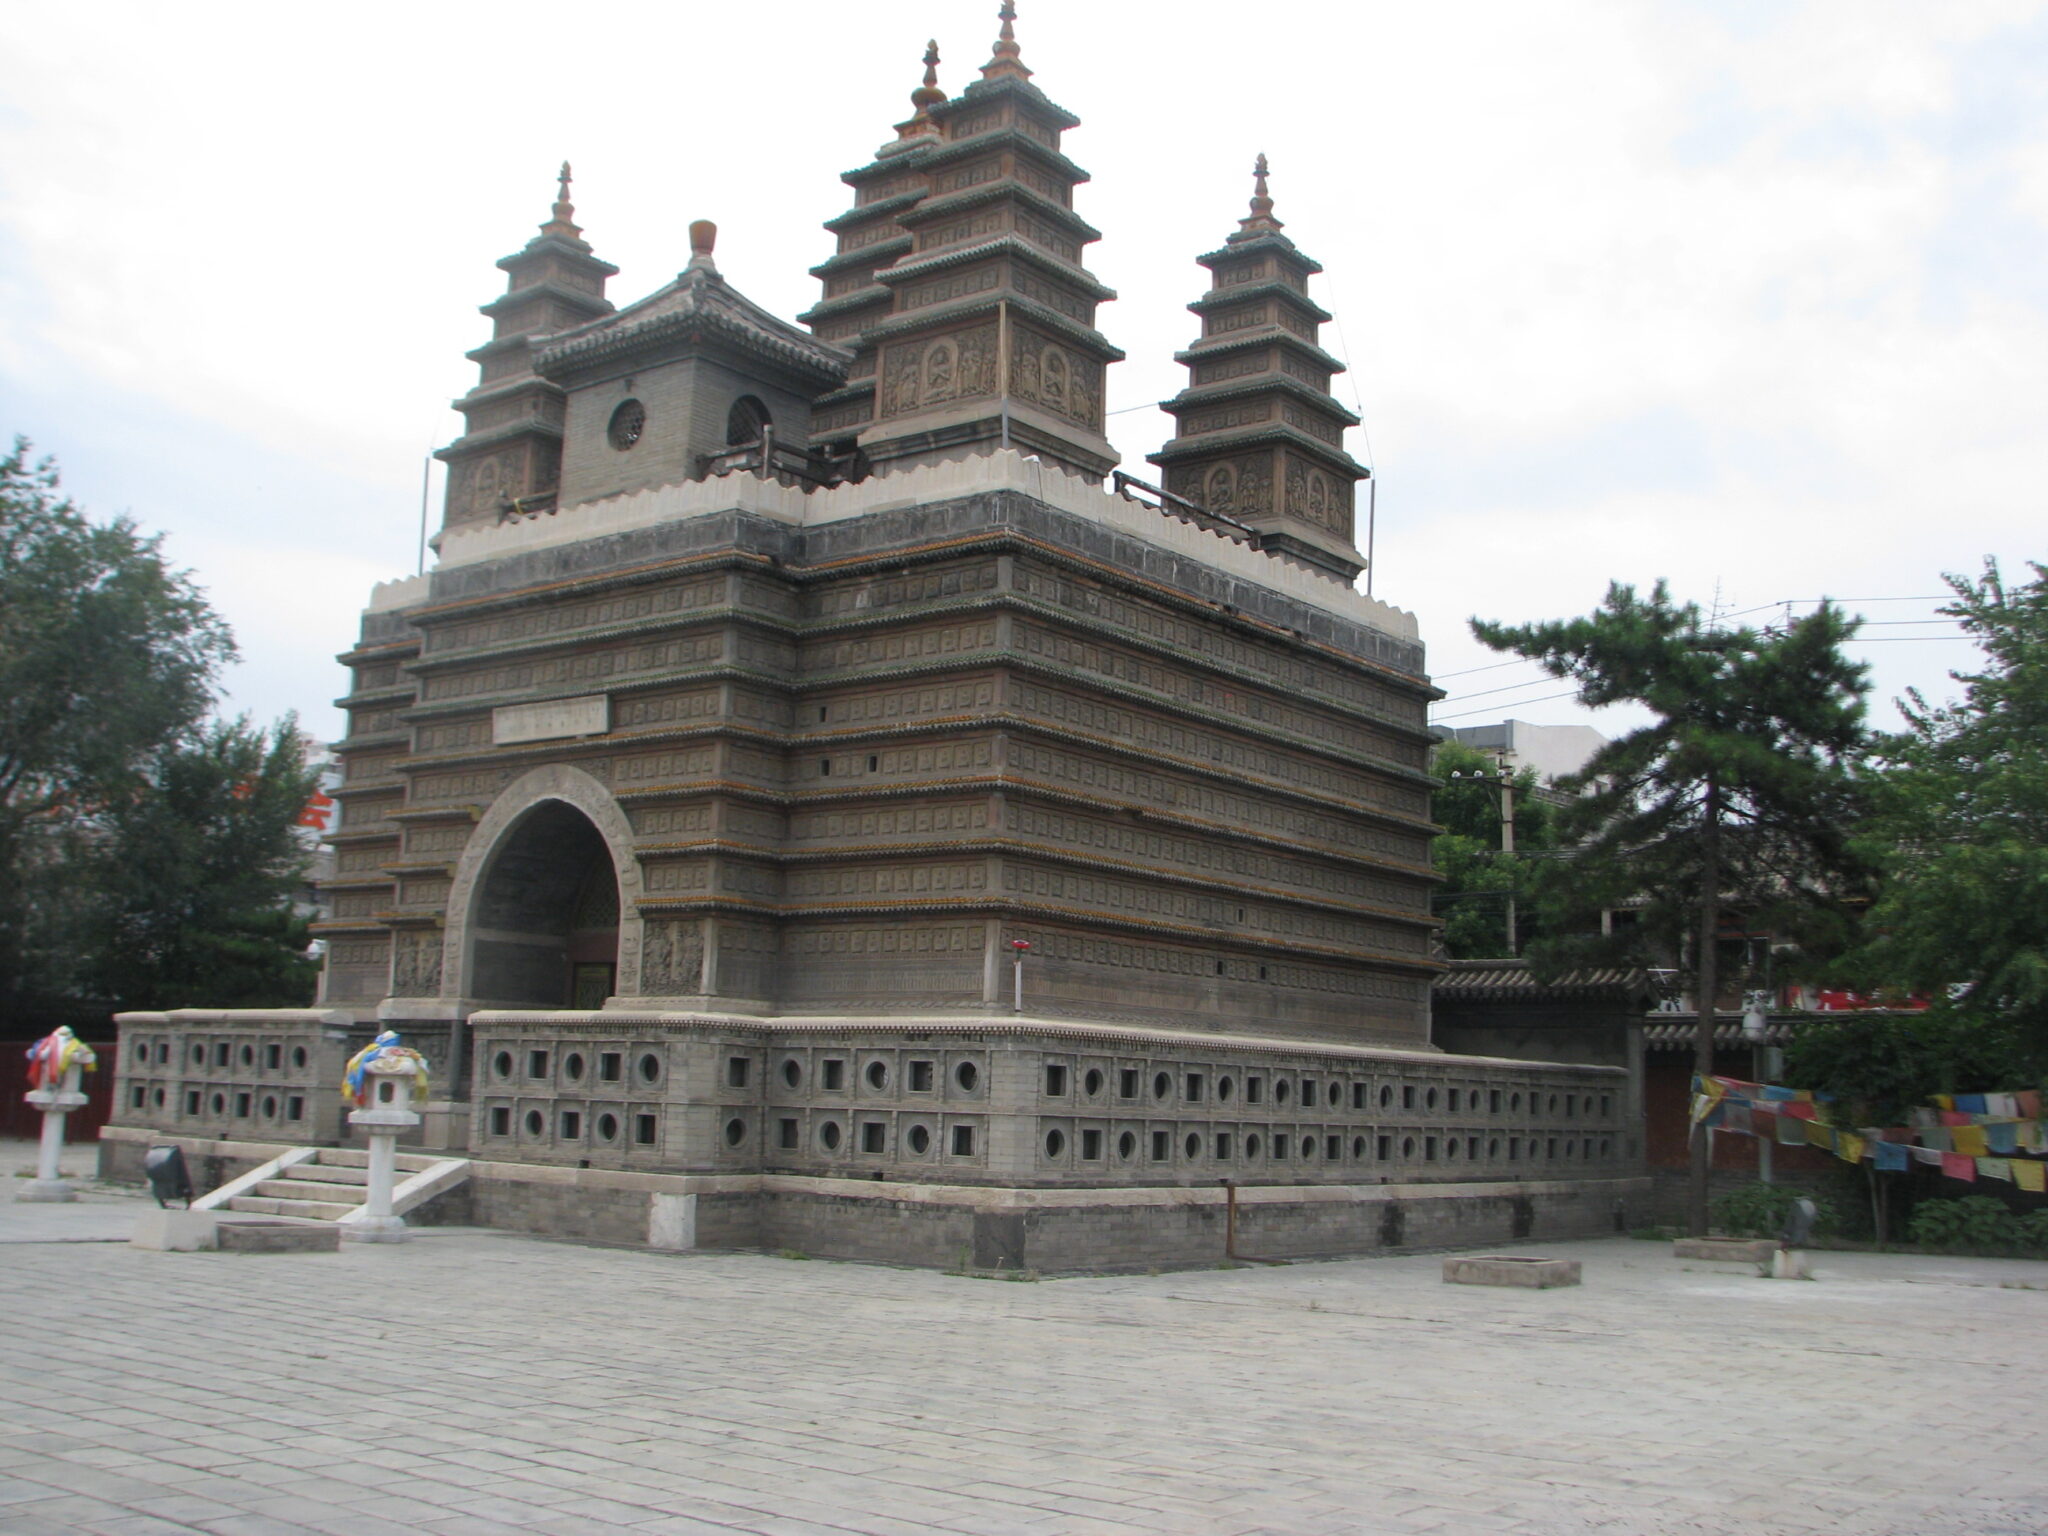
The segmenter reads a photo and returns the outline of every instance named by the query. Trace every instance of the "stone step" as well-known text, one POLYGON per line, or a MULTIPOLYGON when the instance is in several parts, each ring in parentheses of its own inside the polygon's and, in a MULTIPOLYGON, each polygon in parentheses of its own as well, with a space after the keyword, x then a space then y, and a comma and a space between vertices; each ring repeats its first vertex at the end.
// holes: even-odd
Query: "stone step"
POLYGON ((311 1181, 329 1184, 368 1185, 368 1168, 334 1164, 317 1159, 311 1162, 296 1164, 282 1170, 282 1178, 311 1181))
MULTIPOLYGON (((322 1166, 332 1168, 358 1168, 367 1170, 369 1157, 367 1148, 320 1148, 316 1162, 322 1166)), ((402 1174, 421 1172, 443 1159, 434 1155, 400 1152, 395 1156, 395 1168, 402 1174)))
POLYGON ((324 1182, 304 1178, 261 1181, 254 1188, 254 1196, 299 1201, 316 1201, 353 1206, 363 1204, 368 1193, 365 1185, 352 1183, 324 1182))
POLYGON ((227 1202, 228 1208, 239 1212, 294 1217, 333 1222, 357 1209, 359 1205, 268 1196, 237 1195, 227 1202))

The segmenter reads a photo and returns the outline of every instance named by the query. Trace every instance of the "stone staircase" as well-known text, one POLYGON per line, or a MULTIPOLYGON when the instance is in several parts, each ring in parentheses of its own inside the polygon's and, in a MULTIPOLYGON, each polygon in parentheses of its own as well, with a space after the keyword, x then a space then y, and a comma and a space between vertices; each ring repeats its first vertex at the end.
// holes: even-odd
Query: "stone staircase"
MULTIPOLYGON (((361 1216, 367 1192, 369 1153, 357 1148, 311 1147, 294 1149, 193 1201, 191 1209, 236 1212, 291 1220, 334 1223, 345 1229, 361 1216)), ((468 1160, 402 1152, 396 1155, 397 1176, 393 1194, 393 1213, 401 1216, 430 1199, 467 1181, 469 1170, 468 1160)))

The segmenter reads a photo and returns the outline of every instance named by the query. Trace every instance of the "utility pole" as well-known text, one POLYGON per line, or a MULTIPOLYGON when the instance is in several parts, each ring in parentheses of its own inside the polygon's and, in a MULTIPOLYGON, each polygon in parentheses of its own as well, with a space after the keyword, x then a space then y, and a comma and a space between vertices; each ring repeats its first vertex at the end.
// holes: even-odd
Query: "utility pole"
POLYGON ((1497 783, 1500 795, 1501 839, 1503 855, 1508 864, 1509 884, 1506 893, 1505 937, 1508 955, 1518 955, 1517 930, 1517 909, 1513 883, 1512 861, 1515 853, 1514 774, 1503 757, 1497 758, 1498 768, 1494 772, 1476 771, 1465 773, 1454 770, 1451 775, 1452 780, 1483 783, 1497 783))

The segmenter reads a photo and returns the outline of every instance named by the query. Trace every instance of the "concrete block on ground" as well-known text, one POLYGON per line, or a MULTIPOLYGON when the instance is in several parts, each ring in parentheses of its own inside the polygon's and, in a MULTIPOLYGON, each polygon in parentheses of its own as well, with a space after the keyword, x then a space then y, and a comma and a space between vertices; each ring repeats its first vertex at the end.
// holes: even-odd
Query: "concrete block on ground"
POLYGON ((1702 1238, 1677 1239, 1672 1246, 1675 1258, 1728 1262, 1759 1263, 1770 1262, 1777 1245, 1769 1239, 1702 1238))
POLYGON ((129 1244, 145 1250, 177 1252, 209 1251, 218 1247, 217 1230, 220 1219, 216 1213, 208 1211, 176 1210, 159 1208, 145 1211, 139 1216, 129 1244))
POLYGON ((223 1251, 251 1253, 308 1252, 338 1252, 342 1234, 337 1226, 326 1224, 306 1224, 278 1221, 222 1220, 217 1223, 217 1245, 223 1251))
POLYGON ((1444 1283, 1532 1288, 1550 1288, 1579 1285, 1582 1281, 1580 1261, 1527 1256, 1503 1256, 1450 1257, 1442 1262, 1444 1283))

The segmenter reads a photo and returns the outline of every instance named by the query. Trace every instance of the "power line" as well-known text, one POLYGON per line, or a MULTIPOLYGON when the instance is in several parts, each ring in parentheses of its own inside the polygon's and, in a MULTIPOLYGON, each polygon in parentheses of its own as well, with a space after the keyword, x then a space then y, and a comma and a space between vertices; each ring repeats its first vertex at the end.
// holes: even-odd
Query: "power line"
POLYGON ((1535 664, 1530 658, 1520 657, 1508 661, 1447 673, 1433 674, 1433 679, 1439 681, 1486 671, 1497 670, 1505 667, 1528 664, 1535 664))
POLYGON ((1540 678, 1532 679, 1520 684, 1507 685, 1497 688, 1459 695, 1452 695, 1442 702, 1460 702, 1474 698, 1514 691, 1555 681, 1552 677, 1546 676, 1540 678))
MULTIPOLYGON (((1558 693, 1516 702, 1520 705, 1530 705, 1562 698, 1575 697, 1578 692, 1576 688, 1558 693)), ((1431 723, 1441 723, 1445 720, 1460 718, 1477 713, 1491 713, 1496 706, 1489 706, 1473 710, 1458 712, 1448 716, 1439 716, 1431 723)))

